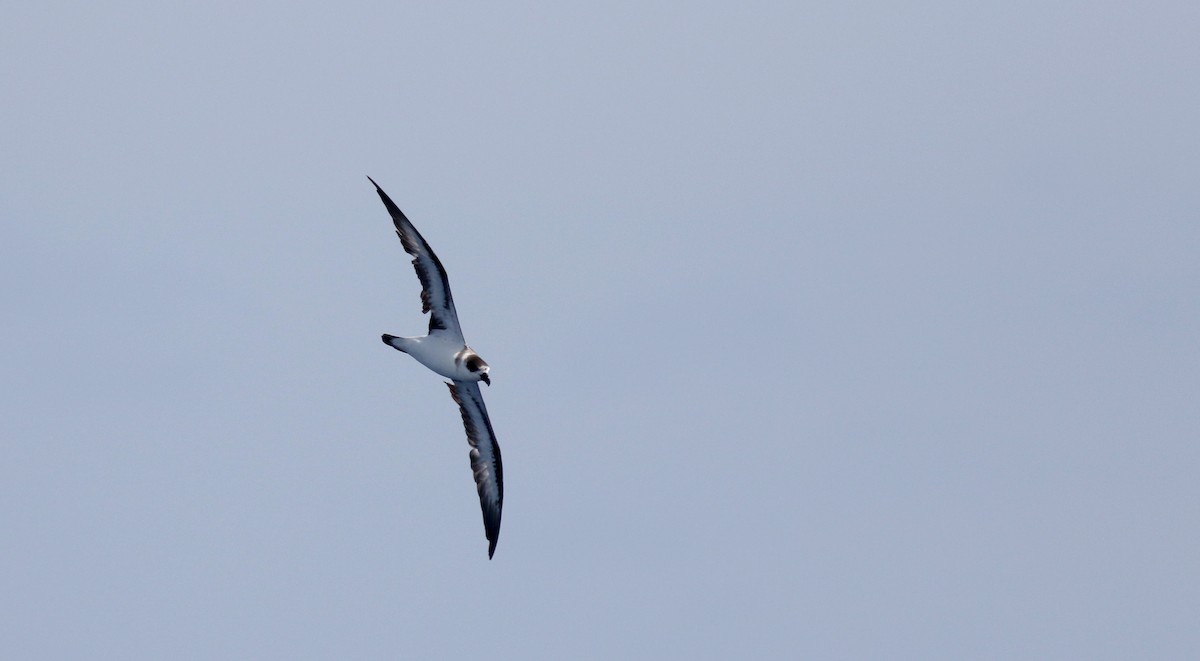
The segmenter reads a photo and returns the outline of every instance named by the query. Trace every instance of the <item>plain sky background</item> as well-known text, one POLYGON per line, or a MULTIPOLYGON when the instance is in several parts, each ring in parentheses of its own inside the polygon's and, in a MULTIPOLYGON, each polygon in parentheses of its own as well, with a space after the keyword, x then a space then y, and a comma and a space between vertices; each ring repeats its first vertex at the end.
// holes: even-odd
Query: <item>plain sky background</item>
POLYGON ((1087 2, 558 3, 10 2, 0 21, 0 303, 4 312, 0 429, 0 657, 8 659, 450 659, 482 658, 1200 659, 1200 5, 1194 2, 1087 2), (504 453, 507 498, 496 559, 489 561, 460 418, 440 378, 379 342, 380 333, 422 334, 417 280, 366 175, 372 175, 409 215, 446 264, 468 340, 493 366, 494 384, 485 394, 504 453))

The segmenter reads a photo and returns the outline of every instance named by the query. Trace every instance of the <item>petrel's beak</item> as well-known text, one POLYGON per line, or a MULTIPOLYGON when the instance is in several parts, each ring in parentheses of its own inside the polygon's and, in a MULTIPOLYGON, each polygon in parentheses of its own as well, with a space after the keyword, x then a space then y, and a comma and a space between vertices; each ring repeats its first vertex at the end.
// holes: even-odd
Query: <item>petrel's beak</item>
POLYGON ((490 378, 489 376, 486 372, 481 375, 480 381, 481 379, 486 384, 490 386, 490 378))

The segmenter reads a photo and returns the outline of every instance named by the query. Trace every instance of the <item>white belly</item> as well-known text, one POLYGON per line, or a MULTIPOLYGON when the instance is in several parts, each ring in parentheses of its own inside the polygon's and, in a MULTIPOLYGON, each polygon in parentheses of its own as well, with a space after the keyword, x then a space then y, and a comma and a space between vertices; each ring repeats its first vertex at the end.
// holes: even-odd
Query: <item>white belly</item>
POLYGON ((433 335, 417 338, 396 338, 397 347, 437 374, 453 380, 474 381, 478 379, 478 375, 469 372, 462 359, 463 352, 470 351, 465 345, 440 335, 433 335))

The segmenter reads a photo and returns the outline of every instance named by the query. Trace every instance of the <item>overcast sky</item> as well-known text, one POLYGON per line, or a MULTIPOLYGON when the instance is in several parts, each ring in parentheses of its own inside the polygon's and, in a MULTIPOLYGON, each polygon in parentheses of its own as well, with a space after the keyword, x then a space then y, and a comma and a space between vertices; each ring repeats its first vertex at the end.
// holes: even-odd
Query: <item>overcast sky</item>
POLYGON ((1066 659, 1200 659, 1200 10, 1195 2, 655 3, 256 3, 12 2, 0 22, 0 306, 4 309, 0 425, 0 657, 15 659, 1066 659), (423 334, 417 280, 366 175, 377 179, 445 262, 468 341, 493 367, 486 398, 503 451, 506 498, 500 542, 490 562, 459 413, 438 376, 379 342, 380 333, 423 334))

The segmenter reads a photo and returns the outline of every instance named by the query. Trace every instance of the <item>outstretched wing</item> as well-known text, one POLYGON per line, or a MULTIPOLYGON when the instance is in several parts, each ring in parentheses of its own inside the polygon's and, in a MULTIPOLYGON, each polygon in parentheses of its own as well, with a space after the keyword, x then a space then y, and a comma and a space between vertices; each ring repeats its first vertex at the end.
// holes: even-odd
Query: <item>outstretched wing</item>
POLYGON ((470 448, 469 457, 480 500, 486 536, 489 541, 489 560, 494 553, 500 528, 503 499, 503 483, 501 453, 477 382, 454 381, 447 383, 454 401, 459 405, 470 448))
POLYGON ((439 331, 449 333, 458 341, 464 341, 453 301, 446 271, 439 259, 424 239, 403 213, 384 191, 369 176, 368 178, 375 186, 380 197, 392 218, 398 235, 406 252, 414 257, 412 262, 422 287, 421 297, 423 305, 422 313, 430 313, 429 335, 439 331))

